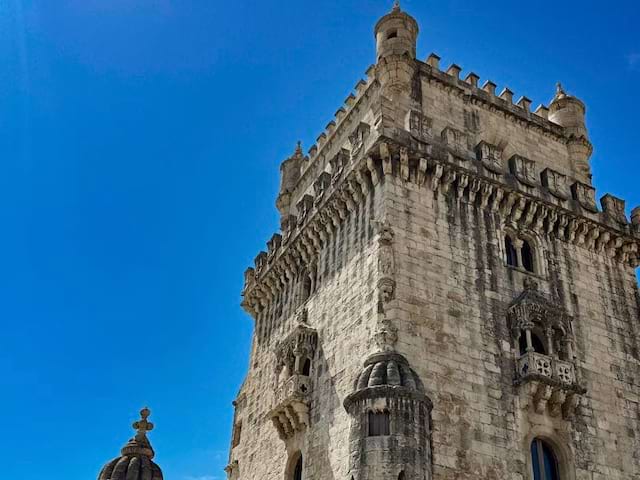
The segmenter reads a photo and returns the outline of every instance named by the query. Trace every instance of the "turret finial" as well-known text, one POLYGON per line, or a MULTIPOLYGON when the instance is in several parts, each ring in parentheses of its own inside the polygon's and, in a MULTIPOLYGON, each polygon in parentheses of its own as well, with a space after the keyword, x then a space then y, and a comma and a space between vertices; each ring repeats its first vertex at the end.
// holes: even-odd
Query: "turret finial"
POLYGON ((133 423, 132 426, 137 432, 135 437, 146 437, 146 433, 154 429, 154 424, 146 419, 150 416, 150 410, 145 406, 140 412, 141 419, 133 423))
POLYGON ((559 98, 566 97, 566 93, 561 83, 562 82, 557 82, 556 87, 556 98, 559 98))
POLYGON ((393 6, 392 11, 400 11, 400 0, 394 0, 394 2, 393 6))

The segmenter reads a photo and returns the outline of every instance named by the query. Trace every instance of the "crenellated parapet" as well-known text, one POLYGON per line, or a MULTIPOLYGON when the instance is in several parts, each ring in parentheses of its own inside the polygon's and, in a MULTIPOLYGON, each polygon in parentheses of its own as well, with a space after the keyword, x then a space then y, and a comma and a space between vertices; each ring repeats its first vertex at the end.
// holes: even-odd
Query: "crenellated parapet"
POLYGON ((480 77, 471 71, 463 80, 460 76, 462 68, 454 63, 444 71, 440 69, 440 57, 432 53, 424 63, 420 62, 420 72, 429 85, 444 89, 450 94, 458 97, 466 103, 494 112, 500 112, 504 118, 521 126, 537 131, 566 145, 570 157, 576 164, 584 182, 590 183, 590 174, 589 159, 594 149, 589 141, 584 119, 586 108, 583 102, 565 93, 560 85, 549 107, 543 104, 539 105, 535 111, 531 111, 532 100, 523 95, 514 103, 514 93, 508 87, 504 87, 499 94, 496 94, 497 85, 489 79, 479 86, 480 77))

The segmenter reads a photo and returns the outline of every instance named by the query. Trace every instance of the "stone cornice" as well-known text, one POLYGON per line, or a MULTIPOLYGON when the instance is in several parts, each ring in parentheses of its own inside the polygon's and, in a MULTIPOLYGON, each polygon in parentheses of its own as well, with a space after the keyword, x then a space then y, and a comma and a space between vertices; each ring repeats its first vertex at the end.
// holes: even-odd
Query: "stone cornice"
MULTIPOLYGON (((553 236, 561 240, 607 256, 633 267, 640 266, 640 232, 633 231, 633 227, 627 224, 617 228, 606 222, 611 215, 606 212, 590 212, 582 205, 578 206, 578 198, 571 205, 574 210, 546 201, 532 188, 533 193, 514 188, 500 179, 507 173, 498 174, 486 169, 477 169, 485 173, 480 173, 431 155, 432 149, 426 148, 423 152, 413 151, 409 154, 405 146, 389 141, 375 162, 381 175, 390 174, 420 185, 426 184, 430 189, 448 195, 454 195, 457 200, 499 213, 505 223, 516 224, 520 227, 553 236)), ((573 185, 585 186, 577 182, 573 185)))
POLYGON ((282 235, 276 233, 268 243, 268 252, 261 252, 256 258, 255 267, 246 271, 242 305, 252 315, 269 304, 285 286, 302 272, 314 269, 321 248, 345 219, 386 176, 391 175, 449 196, 454 195, 456 200, 498 213, 505 224, 516 225, 607 256, 621 263, 634 267, 640 265, 640 234, 636 225, 629 225, 624 217, 612 220, 612 211, 598 212, 592 199, 593 189, 576 181, 572 186, 573 199, 559 200, 555 204, 541 197, 551 194, 541 185, 517 188, 507 183, 507 171, 496 172, 495 165, 487 164, 480 155, 478 160, 458 157, 461 153, 447 146, 411 142, 415 148, 409 149, 401 142, 372 134, 365 154, 351 159, 337 175, 315 196, 305 195, 298 205, 298 217, 290 216, 286 219, 282 235), (557 203, 568 203, 567 208, 557 203))

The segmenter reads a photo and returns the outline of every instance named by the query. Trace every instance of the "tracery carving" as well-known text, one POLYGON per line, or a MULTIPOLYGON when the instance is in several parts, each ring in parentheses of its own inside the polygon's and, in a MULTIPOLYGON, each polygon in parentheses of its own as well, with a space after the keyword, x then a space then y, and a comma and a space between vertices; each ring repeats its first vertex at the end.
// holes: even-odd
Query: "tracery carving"
POLYGON ((539 292, 537 282, 531 279, 526 279, 524 292, 512 303, 508 310, 514 340, 518 345, 518 340, 525 339, 526 351, 520 351, 516 362, 517 368, 516 384, 520 386, 521 399, 524 406, 532 405, 535 412, 541 414, 548 410, 550 416, 564 415, 566 419, 572 415, 579 400, 577 397, 586 391, 580 384, 575 364, 573 344, 572 318, 560 307, 551 302, 539 292), (543 333, 546 341, 546 351, 537 351, 532 340, 534 330, 543 333))
POLYGON ((380 276, 378 281, 379 299, 381 304, 387 303, 393 298, 395 287, 395 260, 393 248, 394 232, 388 223, 378 223, 376 227, 378 231, 378 243, 379 247, 378 254, 378 271, 380 276))

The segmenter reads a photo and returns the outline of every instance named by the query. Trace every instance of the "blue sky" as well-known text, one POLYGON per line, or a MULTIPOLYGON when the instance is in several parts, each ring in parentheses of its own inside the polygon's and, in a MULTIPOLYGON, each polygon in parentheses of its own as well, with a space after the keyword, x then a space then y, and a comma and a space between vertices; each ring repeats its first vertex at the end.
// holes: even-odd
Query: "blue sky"
MULTIPOLYGON (((3 477, 24 480, 51 478, 82 480, 94 477, 103 463, 116 455, 131 433, 130 425, 142 405, 150 405, 156 430, 150 435, 166 478, 176 480, 215 480, 223 478, 234 397, 247 367, 252 321, 239 308, 242 273, 278 226, 275 204, 279 162, 291 153, 298 138, 308 148, 374 59, 373 24, 391 6, 392 1, 104 0, 5 0, 0 3, 0 179, 0 317, 3 321, 0 349, 0 453, 3 477)), ((625 199, 629 208, 640 204, 637 176, 640 166, 637 127, 640 73, 639 1, 489 2, 403 0, 403 7, 420 21, 419 58, 437 51, 444 67, 454 62, 538 102, 548 102, 559 79, 588 105, 588 122, 595 149, 592 164, 598 197, 608 191, 625 199)))

